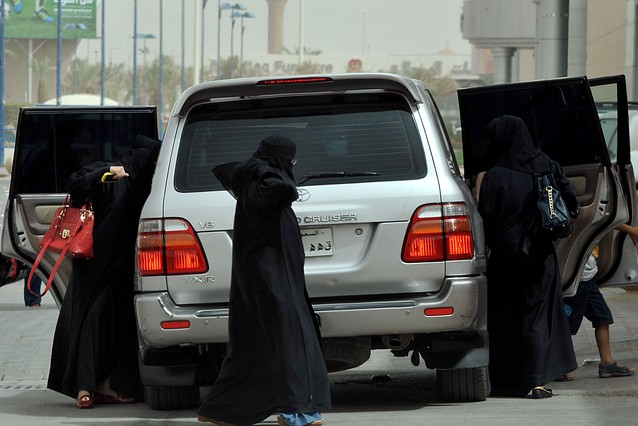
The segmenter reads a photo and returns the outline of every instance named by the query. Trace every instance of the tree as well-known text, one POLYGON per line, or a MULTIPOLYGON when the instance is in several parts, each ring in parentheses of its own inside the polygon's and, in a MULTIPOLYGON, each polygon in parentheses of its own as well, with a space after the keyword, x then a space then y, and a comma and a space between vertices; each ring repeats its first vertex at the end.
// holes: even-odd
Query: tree
POLYGON ((447 96, 456 92, 459 87, 457 82, 453 79, 447 76, 443 77, 437 77, 437 72, 434 68, 412 67, 407 69, 403 70, 403 74, 407 77, 423 81, 430 90, 431 91, 436 102, 439 103, 447 96))
POLYGON ((101 76, 100 64, 90 64, 87 60, 74 58, 71 64, 71 69, 65 73, 62 84, 63 93, 85 93, 98 94, 101 90, 101 84, 100 80, 101 76))
POLYGON ((51 66, 48 56, 40 60, 33 58, 32 68, 38 79, 37 100, 38 103, 42 103, 49 99, 48 91, 46 86, 45 79, 46 75, 50 72, 55 70, 55 67, 51 66))
MULTIPOLYGON (((317 56, 321 54, 322 50, 317 49, 313 49, 306 46, 304 46, 303 51, 304 56, 317 56)), ((299 56, 300 52, 300 50, 298 46, 296 46, 292 51, 289 49, 285 47, 283 47, 284 52, 288 54, 295 55, 299 56)))
MULTIPOLYGON (((165 106, 172 106, 181 90, 181 71, 172 56, 163 56, 163 86, 162 99, 165 106)), ((145 76, 147 87, 149 94, 148 98, 150 104, 159 105, 160 99, 160 74, 159 69, 160 67, 159 58, 156 58, 145 72, 145 76)))

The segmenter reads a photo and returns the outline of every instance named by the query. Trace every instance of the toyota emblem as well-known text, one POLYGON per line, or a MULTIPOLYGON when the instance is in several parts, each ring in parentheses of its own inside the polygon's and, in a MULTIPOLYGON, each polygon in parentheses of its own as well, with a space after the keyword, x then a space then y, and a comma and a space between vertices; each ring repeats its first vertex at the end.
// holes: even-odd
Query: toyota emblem
POLYGON ((299 189, 297 191, 298 193, 298 197, 297 201, 302 202, 304 202, 310 199, 311 195, 310 191, 309 191, 305 189, 299 189))

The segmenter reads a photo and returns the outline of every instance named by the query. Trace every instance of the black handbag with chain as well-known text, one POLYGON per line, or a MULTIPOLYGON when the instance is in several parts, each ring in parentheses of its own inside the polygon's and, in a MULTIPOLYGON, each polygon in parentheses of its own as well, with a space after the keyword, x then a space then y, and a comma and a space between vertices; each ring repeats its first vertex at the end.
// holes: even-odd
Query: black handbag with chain
POLYGON ((534 174, 535 185, 538 196, 537 206, 539 210, 538 221, 539 228, 549 234, 553 240, 569 237, 573 230, 573 226, 567 206, 560 192, 555 183, 554 177, 550 171, 542 174, 534 174))

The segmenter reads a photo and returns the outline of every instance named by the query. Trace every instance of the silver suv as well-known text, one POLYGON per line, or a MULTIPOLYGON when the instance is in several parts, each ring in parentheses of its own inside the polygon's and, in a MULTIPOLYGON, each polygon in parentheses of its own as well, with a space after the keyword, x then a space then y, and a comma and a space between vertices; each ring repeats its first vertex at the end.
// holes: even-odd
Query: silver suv
POLYGON ((490 392, 487 379, 486 285, 482 225, 471 194, 460 173, 449 140, 431 94, 421 82, 386 74, 348 74, 305 77, 230 80, 201 84, 186 91, 174 106, 165 134, 151 193, 141 216, 138 238, 138 273, 136 307, 139 326, 141 366, 147 401, 154 408, 167 409, 197 402, 198 386, 213 381, 218 361, 223 357, 228 339, 228 304, 235 200, 211 174, 215 165, 249 158, 265 135, 282 134, 297 142, 297 160, 294 171, 298 184, 299 199, 294 203, 306 254, 305 272, 309 294, 320 320, 325 358, 330 372, 352 368, 367 361, 372 349, 392 351, 396 356, 410 357, 416 366, 422 357, 429 368, 437 369, 438 389, 444 399, 459 401, 483 401, 490 392))

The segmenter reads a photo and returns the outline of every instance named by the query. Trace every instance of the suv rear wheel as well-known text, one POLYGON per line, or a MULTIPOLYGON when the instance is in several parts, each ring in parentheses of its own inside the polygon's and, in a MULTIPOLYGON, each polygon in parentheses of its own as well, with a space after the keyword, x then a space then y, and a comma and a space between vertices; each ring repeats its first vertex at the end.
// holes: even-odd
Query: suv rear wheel
POLYGON ((198 384, 187 386, 144 386, 145 401, 152 409, 159 410, 176 410, 196 407, 199 403, 199 388, 198 384))
POLYGON ((436 386, 439 398, 445 401, 456 402, 469 402, 484 401, 489 394, 489 383, 487 371, 487 367, 475 367, 477 368, 459 369, 437 369, 436 386))

